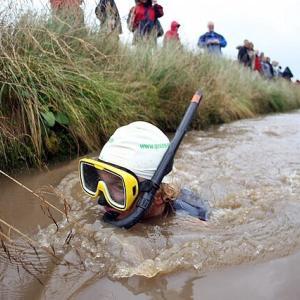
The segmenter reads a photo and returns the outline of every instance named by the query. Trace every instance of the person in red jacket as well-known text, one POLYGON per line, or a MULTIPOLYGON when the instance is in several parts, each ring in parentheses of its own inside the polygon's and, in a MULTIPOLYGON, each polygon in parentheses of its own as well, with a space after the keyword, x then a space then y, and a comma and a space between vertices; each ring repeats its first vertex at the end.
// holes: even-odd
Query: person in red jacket
POLYGON ((162 6, 158 5, 156 0, 136 0, 136 6, 131 9, 130 14, 128 20, 128 27, 134 34, 133 44, 135 44, 141 40, 149 40, 149 38, 156 43, 157 37, 157 19, 163 16, 164 12, 162 6))
POLYGON ((181 45, 179 35, 178 30, 181 25, 178 22, 174 21, 171 24, 171 29, 168 31, 166 33, 164 37, 163 44, 165 47, 169 45, 170 43, 174 45, 174 44, 181 45))
POLYGON ((83 0, 50 0, 51 9, 53 10, 66 9, 77 9, 83 2, 83 0))
POLYGON ((257 50, 255 54, 254 67, 254 71, 256 71, 262 74, 262 69, 261 58, 258 51, 257 50))
POLYGON ((82 0, 50 0, 50 4, 53 14, 59 18, 59 19, 63 19, 65 22, 66 20, 69 25, 80 27, 84 26, 84 14, 81 5, 84 1, 82 0))

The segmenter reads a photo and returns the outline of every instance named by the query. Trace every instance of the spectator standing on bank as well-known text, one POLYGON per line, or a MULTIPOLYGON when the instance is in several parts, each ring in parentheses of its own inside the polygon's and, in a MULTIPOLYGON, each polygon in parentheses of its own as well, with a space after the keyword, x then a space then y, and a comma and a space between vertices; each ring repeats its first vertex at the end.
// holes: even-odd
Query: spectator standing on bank
POLYGON ((248 52, 249 45, 249 41, 246 39, 244 42, 243 46, 239 46, 237 47, 238 51, 238 58, 237 56, 239 63, 247 67, 250 67, 250 58, 248 52))
POLYGON ((222 53, 221 48, 222 48, 226 47, 227 43, 224 37, 214 31, 214 23, 209 21, 208 26, 208 32, 201 36, 200 37, 198 41, 198 45, 200 48, 204 48, 208 53, 216 55, 221 55, 222 53))
POLYGON ((50 0, 50 4, 53 15, 62 20, 72 27, 83 27, 84 25, 84 13, 81 7, 84 1, 82 0, 50 0))
POLYGON ((95 13, 97 17, 100 21, 101 31, 108 34, 112 33, 121 34, 122 34, 122 30, 121 21, 118 9, 116 5, 114 0, 100 0, 100 1, 95 10, 95 13))
POLYGON ((261 54, 261 61, 262 71, 262 75, 266 78, 270 78, 271 76, 271 74, 269 66, 266 61, 266 57, 265 56, 261 54))
POLYGON ((273 66, 272 66, 270 57, 267 57, 266 60, 266 62, 269 66, 270 71, 271 75, 271 80, 274 76, 274 71, 273 66))
POLYGON ((277 78, 281 77, 279 67, 279 62, 275 61, 272 61, 272 65, 274 73, 274 77, 277 78))
POLYGON ((128 26, 129 30, 133 32, 134 35, 133 40, 133 44, 137 44, 141 41, 152 41, 155 45, 157 41, 157 37, 163 35, 162 31, 163 31, 158 19, 164 15, 163 8, 161 5, 158 5, 156 0, 136 0, 136 5, 130 11, 127 21, 128 26))
POLYGON ((262 66, 263 76, 268 79, 272 79, 273 78, 273 74, 274 74, 272 65, 270 63, 270 58, 264 56, 262 62, 262 66))
POLYGON ((279 65, 278 68, 278 77, 283 77, 282 67, 279 65))
POLYGON ((163 43, 164 47, 166 47, 170 45, 173 46, 181 46, 181 44, 178 31, 180 26, 181 26, 178 22, 174 21, 171 24, 170 30, 166 32, 165 36, 164 37, 163 43))
POLYGON ((294 76, 289 67, 286 67, 283 73, 282 72, 282 77, 287 80, 290 81, 291 81, 291 80, 294 76))
POLYGON ((250 59, 250 63, 249 68, 250 66, 251 70, 254 70, 255 64, 255 55, 254 44, 251 42, 249 42, 248 50, 248 54, 250 59))
POLYGON ((259 51, 257 51, 255 52, 254 67, 254 71, 256 71, 261 74, 262 74, 262 68, 261 59, 259 53, 259 51))

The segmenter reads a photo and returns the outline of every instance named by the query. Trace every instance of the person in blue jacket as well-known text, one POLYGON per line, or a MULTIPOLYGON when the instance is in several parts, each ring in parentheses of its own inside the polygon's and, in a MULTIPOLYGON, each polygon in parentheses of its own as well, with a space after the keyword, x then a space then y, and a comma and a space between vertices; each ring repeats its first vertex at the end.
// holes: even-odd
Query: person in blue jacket
POLYGON ((227 43, 224 37, 214 31, 214 23, 209 21, 208 26, 208 32, 201 36, 200 37, 198 41, 198 47, 203 48, 209 53, 217 55, 221 55, 222 53, 221 48, 222 48, 226 47, 227 43))

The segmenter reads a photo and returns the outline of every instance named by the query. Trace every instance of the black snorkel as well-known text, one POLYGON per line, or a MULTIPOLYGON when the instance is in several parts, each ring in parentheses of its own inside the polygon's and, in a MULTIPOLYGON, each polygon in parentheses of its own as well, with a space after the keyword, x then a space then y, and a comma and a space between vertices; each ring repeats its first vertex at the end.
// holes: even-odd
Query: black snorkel
POLYGON ((107 212, 104 214, 103 219, 104 221, 117 227, 129 229, 136 224, 141 220, 145 213, 150 207, 164 177, 168 172, 173 161, 175 155, 179 146, 187 131, 196 113, 201 101, 203 96, 201 91, 197 91, 193 97, 189 106, 179 126, 176 131, 175 135, 167 150, 162 159, 156 171, 151 180, 151 185, 148 192, 145 192, 141 199, 138 202, 133 212, 123 219, 117 221, 118 213, 114 214, 107 212))

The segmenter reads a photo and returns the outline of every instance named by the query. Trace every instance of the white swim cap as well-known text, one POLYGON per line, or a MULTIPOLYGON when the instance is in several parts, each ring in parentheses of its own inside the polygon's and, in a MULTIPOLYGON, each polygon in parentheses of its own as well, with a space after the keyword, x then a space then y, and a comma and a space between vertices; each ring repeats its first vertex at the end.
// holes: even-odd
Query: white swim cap
POLYGON ((162 131, 152 124, 146 122, 138 121, 122 127, 118 128, 103 148, 99 156, 99 159, 109 163, 111 163, 127 169, 133 172, 138 176, 150 180, 154 174, 166 151, 170 143, 169 139, 162 131))

